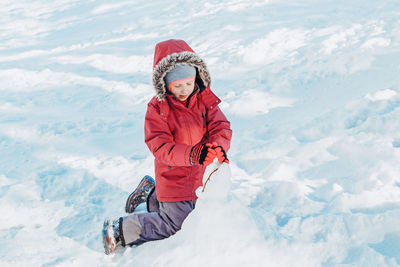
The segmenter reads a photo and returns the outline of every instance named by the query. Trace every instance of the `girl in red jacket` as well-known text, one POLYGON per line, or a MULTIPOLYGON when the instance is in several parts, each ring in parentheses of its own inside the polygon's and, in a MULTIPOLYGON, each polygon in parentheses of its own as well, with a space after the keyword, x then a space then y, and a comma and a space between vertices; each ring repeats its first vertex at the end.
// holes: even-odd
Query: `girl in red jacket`
POLYGON ((108 220, 104 221, 103 236, 103 241, 106 254, 113 253, 117 246, 138 245, 148 241, 164 239, 176 233, 189 213, 194 209, 197 197, 195 192, 198 187, 202 186, 202 179, 206 168, 216 157, 220 163, 228 163, 225 151, 229 150, 232 133, 230 124, 218 106, 221 101, 210 89, 210 75, 205 63, 183 40, 175 40, 171 39, 157 44, 155 48, 152 80, 156 94, 148 104, 145 120, 145 141, 155 158, 155 181, 149 176, 144 177, 134 192, 128 197, 126 205, 126 212, 132 214, 114 221, 108 220), (147 203, 148 213, 133 213, 136 207, 143 202, 147 203))

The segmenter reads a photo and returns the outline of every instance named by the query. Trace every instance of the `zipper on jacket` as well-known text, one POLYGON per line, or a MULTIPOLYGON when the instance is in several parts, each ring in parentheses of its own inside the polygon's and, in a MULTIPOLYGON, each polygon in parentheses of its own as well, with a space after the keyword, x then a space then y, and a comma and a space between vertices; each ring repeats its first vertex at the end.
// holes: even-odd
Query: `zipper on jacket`
POLYGON ((190 129, 187 118, 186 114, 183 114, 184 119, 186 127, 189 131, 188 132, 190 143, 191 144, 193 144, 193 141, 190 129))

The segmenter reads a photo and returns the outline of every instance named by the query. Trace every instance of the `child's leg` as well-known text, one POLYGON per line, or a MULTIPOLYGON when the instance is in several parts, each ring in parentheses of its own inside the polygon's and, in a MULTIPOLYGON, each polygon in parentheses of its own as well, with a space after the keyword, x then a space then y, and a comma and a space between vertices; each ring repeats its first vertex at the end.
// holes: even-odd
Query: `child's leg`
POLYGON ((155 187, 149 195, 147 199, 147 211, 150 212, 159 212, 160 210, 160 204, 157 198, 155 189, 155 187))
POLYGON ((160 202, 160 211, 158 212, 144 213, 134 214, 124 217, 121 222, 122 224, 122 233, 120 233, 123 241, 123 245, 138 245, 148 241, 164 239, 174 234, 181 229, 182 224, 188 215, 195 207, 195 201, 182 201, 178 202, 160 202))

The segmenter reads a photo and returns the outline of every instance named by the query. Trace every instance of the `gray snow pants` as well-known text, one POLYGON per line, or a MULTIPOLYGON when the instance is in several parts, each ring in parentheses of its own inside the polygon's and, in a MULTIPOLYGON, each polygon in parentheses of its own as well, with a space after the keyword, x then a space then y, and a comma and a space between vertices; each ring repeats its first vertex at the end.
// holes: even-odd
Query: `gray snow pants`
POLYGON ((148 241, 164 239, 174 234, 181 229, 183 222, 189 214, 195 207, 196 201, 162 202, 158 201, 154 190, 147 200, 147 205, 148 213, 134 213, 120 219, 122 233, 120 233, 123 246, 128 245, 138 245, 148 241))

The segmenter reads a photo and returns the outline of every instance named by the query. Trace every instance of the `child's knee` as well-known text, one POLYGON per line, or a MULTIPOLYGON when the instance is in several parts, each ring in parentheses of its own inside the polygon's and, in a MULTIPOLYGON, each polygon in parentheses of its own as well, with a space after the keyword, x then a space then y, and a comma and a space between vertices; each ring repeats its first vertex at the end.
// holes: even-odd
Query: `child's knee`
POLYGON ((173 234, 180 230, 184 221, 192 210, 193 210, 194 206, 193 205, 190 201, 185 201, 181 202, 161 203, 160 214, 166 222, 172 233, 173 234))

